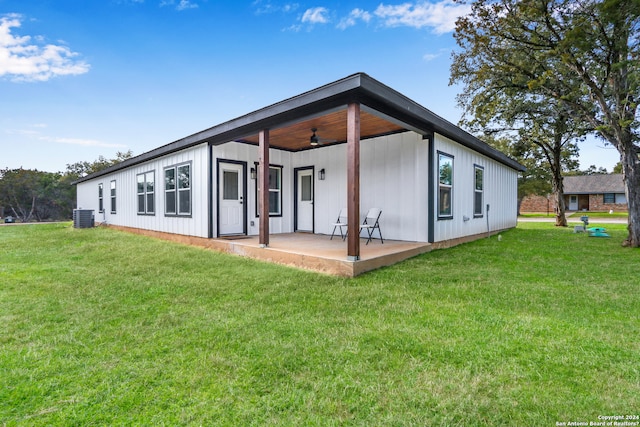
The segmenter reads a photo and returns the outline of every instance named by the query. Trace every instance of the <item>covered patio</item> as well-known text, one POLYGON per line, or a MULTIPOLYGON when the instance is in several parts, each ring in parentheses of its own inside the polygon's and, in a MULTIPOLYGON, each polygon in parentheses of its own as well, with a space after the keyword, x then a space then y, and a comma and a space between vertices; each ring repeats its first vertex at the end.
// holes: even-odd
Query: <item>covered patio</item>
POLYGON ((269 246, 261 245, 259 236, 250 236, 210 239, 111 225, 112 228, 156 238, 205 248, 268 262, 344 277, 353 277, 378 268, 391 265, 432 250, 437 247, 428 243, 385 240, 383 245, 379 240, 372 240, 367 246, 366 239, 360 238, 360 259, 355 261, 346 260, 344 255, 347 248, 347 241, 343 241, 339 236, 332 239, 326 235, 306 233, 271 234, 269 246))

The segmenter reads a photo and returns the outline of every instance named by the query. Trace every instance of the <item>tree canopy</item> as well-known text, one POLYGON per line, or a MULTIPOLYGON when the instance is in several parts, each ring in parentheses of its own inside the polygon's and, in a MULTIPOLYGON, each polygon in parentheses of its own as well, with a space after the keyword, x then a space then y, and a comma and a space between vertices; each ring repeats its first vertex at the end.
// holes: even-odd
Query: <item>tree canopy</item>
POLYGON ((459 99, 478 123, 519 123, 526 133, 536 135, 526 128, 527 117, 542 130, 567 124, 564 134, 579 137, 586 132, 595 132, 619 151, 626 185, 629 208, 629 234, 626 244, 640 247, 640 145, 638 133, 638 100, 640 96, 640 0, 475 0, 470 14, 458 20, 455 36, 461 50, 453 54, 452 81, 462 82, 466 89, 459 99))
POLYGON ((104 169, 110 166, 132 157, 132 152, 128 151, 124 153, 118 152, 115 159, 107 159, 102 156, 92 162, 84 161, 68 164, 66 172, 45 172, 20 168, 0 170, 0 207, 4 208, 5 216, 11 215, 23 222, 53 220, 63 220, 70 219, 76 202, 76 188, 72 183, 79 178, 104 169))

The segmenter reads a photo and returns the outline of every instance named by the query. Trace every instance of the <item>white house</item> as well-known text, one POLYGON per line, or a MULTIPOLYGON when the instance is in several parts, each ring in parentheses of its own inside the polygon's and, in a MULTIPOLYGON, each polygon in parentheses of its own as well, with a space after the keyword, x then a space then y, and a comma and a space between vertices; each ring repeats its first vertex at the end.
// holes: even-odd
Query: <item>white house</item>
POLYGON ((340 208, 348 208, 348 233, 345 259, 355 261, 360 258, 360 225, 368 208, 381 208, 380 222, 383 239, 447 245, 517 226, 517 174, 524 168, 508 157, 396 91, 363 73, 358 73, 170 143, 77 181, 77 207, 95 211, 95 221, 119 226, 212 239, 228 236, 258 235, 262 247, 268 247, 271 234, 300 232, 331 235, 340 208))

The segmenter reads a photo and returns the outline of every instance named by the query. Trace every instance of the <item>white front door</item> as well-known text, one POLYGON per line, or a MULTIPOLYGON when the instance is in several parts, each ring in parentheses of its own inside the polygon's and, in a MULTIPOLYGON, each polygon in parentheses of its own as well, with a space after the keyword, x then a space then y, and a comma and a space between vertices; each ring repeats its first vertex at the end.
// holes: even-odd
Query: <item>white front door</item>
POLYGON ((572 211, 577 211, 578 209, 578 196, 576 195, 570 195, 569 204, 569 210, 572 211))
POLYGON ((313 169, 305 169, 301 170, 297 170, 297 193, 296 197, 297 215, 297 231, 302 231, 313 232, 313 216, 314 212, 313 203, 314 199, 313 178, 313 169))
POLYGON ((245 233, 244 214, 245 211, 243 166, 242 164, 226 163, 220 162, 218 182, 219 188, 219 235, 226 235, 241 234, 245 233))

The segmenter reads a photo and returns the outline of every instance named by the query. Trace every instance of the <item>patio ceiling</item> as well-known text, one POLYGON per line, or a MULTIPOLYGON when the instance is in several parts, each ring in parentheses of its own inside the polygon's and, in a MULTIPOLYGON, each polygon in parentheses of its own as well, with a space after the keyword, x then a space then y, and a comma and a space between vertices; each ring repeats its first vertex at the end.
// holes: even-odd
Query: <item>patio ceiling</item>
MULTIPOLYGON (((325 114, 269 130, 269 143, 271 147, 291 151, 297 151, 342 143, 346 142, 347 136, 347 107, 339 110, 325 113, 325 114), (314 147, 309 143, 313 128, 317 129, 316 134, 320 140, 320 144, 314 147)), ((404 131, 406 128, 377 115, 364 111, 360 115, 360 127, 361 139, 365 139, 404 131)), ((236 140, 240 142, 258 145, 258 133, 236 140)))

